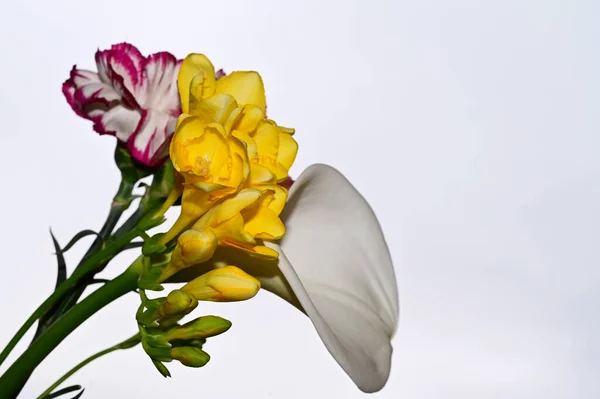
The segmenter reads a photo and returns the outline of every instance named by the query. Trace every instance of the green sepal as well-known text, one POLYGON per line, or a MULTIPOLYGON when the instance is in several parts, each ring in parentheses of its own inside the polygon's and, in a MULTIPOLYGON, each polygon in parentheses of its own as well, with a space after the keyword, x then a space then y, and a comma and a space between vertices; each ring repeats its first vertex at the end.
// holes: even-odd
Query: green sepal
POLYGON ((138 288, 153 291, 161 291, 165 288, 159 283, 157 283, 158 278, 162 275, 162 267, 151 267, 147 272, 142 275, 138 281, 138 288))
POLYGON ((153 173, 155 171, 135 161, 125 144, 118 143, 115 149, 114 158, 117 166, 121 172, 124 179, 135 182, 153 173))
POLYGON ((170 371, 168 369, 162 362, 154 360, 152 360, 152 361, 154 365, 161 374, 162 376, 166 378, 171 377, 170 371))
POLYGON ((158 309, 165 300, 167 298, 158 298, 156 299, 150 300, 145 303, 146 309, 140 312, 136 315, 136 319, 138 323, 145 327, 154 327, 158 326, 156 313, 158 309))
POLYGON ((159 243, 159 241, 164 234, 165 233, 160 233, 153 236, 146 240, 145 240, 144 244, 142 248, 142 254, 146 256, 163 253, 167 251, 168 247, 164 244, 159 243))
POLYGON ((160 352, 160 351, 164 349, 169 349, 172 347, 169 343, 165 338, 160 332, 160 330, 150 329, 151 330, 145 337, 145 342, 148 347, 147 350, 148 354, 152 357, 155 358, 164 357, 162 356, 169 357, 160 352), (152 334, 153 330, 158 331, 158 334, 152 334), (155 350, 157 352, 149 352, 155 350))

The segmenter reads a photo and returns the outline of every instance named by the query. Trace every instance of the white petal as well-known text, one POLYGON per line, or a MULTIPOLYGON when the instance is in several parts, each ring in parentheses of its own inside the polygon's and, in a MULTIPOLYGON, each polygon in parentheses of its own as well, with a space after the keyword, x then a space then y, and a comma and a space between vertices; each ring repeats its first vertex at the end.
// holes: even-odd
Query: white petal
POLYGON ((325 165, 313 165, 304 171, 292 187, 286 207, 282 215, 287 232, 281 243, 281 248, 273 244, 268 245, 281 252, 279 263, 280 269, 329 351, 360 389, 366 392, 376 392, 385 385, 390 372, 392 348, 390 342, 398 323, 398 298, 396 281, 390 255, 379 224, 369 205, 343 175, 333 168, 325 165))
POLYGON ((117 105, 104 113, 96 124, 95 129, 100 133, 106 133, 115 135, 121 141, 126 142, 136 129, 141 118, 141 115, 139 111, 129 109, 119 105, 117 105))

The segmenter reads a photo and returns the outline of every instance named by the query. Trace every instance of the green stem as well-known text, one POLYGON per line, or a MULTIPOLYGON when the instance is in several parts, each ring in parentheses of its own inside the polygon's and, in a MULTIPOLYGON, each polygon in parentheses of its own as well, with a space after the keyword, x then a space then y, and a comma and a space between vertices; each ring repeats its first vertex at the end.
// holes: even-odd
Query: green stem
POLYGON ((141 342, 141 338, 139 332, 128 339, 113 346, 100 351, 84 360, 70 370, 64 375, 60 378, 38 397, 37 399, 42 399, 48 395, 65 381, 79 370, 96 359, 115 351, 120 350, 132 348, 141 342))
MULTIPOLYGON (((100 264, 110 259, 120 252, 122 248, 139 235, 139 231, 134 229, 108 245, 104 249, 93 255, 83 262, 80 268, 74 271, 71 277, 66 280, 56 289, 54 293, 43 302, 34 312, 18 331, 5 348, 0 355, 0 365, 4 361, 12 350, 33 324, 65 295, 70 290, 77 285, 80 279, 92 272, 100 264)), ((30 348, 34 347, 33 343, 30 348)))
POLYGON ((143 256, 140 256, 126 271, 91 294, 71 309, 45 331, 15 362, 0 378, 0 391, 5 399, 15 399, 20 392, 34 370, 52 351, 58 345, 74 330, 86 320, 98 311, 108 304, 136 288, 139 275, 142 269, 143 256))
MULTIPOLYGON (((83 257, 81 261, 75 270, 80 269, 88 258, 100 250, 110 236, 125 210, 127 209, 131 201, 131 197, 136 181, 126 175, 122 175, 121 183, 117 192, 113 199, 109 213, 107 218, 97 237, 83 257)), ((74 305, 83 293, 88 283, 79 286, 67 294, 47 312, 41 317, 36 331, 30 345, 54 322, 63 314, 74 305)), ((104 267, 99 265, 99 269, 104 267)), ((93 279, 93 275, 88 278, 93 279)))

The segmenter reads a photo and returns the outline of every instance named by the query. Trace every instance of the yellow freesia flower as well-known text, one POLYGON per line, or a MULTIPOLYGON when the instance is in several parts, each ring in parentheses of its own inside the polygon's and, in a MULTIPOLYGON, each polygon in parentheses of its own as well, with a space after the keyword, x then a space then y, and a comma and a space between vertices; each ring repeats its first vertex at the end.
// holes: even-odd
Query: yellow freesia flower
POLYGON ((278 240, 285 234, 285 228, 279 217, 287 196, 287 190, 278 186, 264 186, 259 189, 253 188, 247 188, 214 206, 189 229, 182 233, 179 237, 169 263, 165 268, 159 280, 163 281, 183 269, 193 265, 207 261, 211 258, 219 245, 234 248, 262 258, 276 259, 278 255, 276 251, 263 245, 261 240, 278 240))
POLYGON ((278 126, 275 122, 266 118, 266 107, 264 86, 260 75, 256 72, 238 71, 216 80, 213 65, 203 54, 192 54, 184 59, 180 70, 178 82, 184 114, 194 115, 206 123, 218 123, 223 124, 225 131, 245 143, 251 165, 251 184, 271 184, 285 180, 297 154, 298 146, 293 137, 294 130, 278 126))
POLYGON ((265 109, 266 105, 266 98, 262 77, 256 71, 236 71, 217 80, 214 67, 210 60, 204 54, 190 54, 184 60, 181 66, 178 77, 178 85, 182 106, 182 114, 193 114, 201 101, 214 95, 225 94, 231 96, 239 106, 250 104, 265 109))

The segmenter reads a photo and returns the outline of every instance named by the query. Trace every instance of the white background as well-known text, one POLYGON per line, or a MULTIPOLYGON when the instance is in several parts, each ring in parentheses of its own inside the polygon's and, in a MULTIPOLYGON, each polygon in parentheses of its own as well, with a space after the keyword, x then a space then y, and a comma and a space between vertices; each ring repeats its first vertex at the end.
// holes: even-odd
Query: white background
MULTIPOLYGON (((63 246, 77 230, 100 228, 118 183, 118 172, 112 163, 113 139, 93 133, 90 122, 77 118, 63 99, 61 85, 73 64, 94 69, 94 51, 124 40, 135 44, 145 53, 167 50, 182 58, 189 52, 203 52, 226 71, 252 69, 260 71, 266 83, 269 114, 282 125, 296 127, 300 151, 291 175, 296 176, 309 164, 322 161, 340 169, 369 200, 380 219, 396 265, 401 302, 401 317, 390 380, 376 398, 600 398, 600 264, 598 255, 600 234, 600 63, 598 58, 600 5, 594 1, 251 1, 46 1, 4 0, 0 8, 0 115, 2 247, 0 343, 4 345, 29 314, 54 289, 55 267, 48 227, 52 227, 63 246)), ((198 313, 218 313, 235 324, 227 334, 209 341, 210 364, 199 370, 171 364, 172 380, 160 377, 140 347, 100 359, 68 381, 86 386, 85 398, 358 398, 363 396, 326 352, 307 317, 266 292, 243 304, 203 304, 198 313)), ((38 368, 21 396, 32 399, 77 361, 134 333, 137 297, 133 294, 101 311, 74 333, 38 368)), ((110 265, 104 276, 116 275, 136 254, 132 251, 110 265)), ((92 240, 88 238, 68 254, 72 268, 92 240)))

